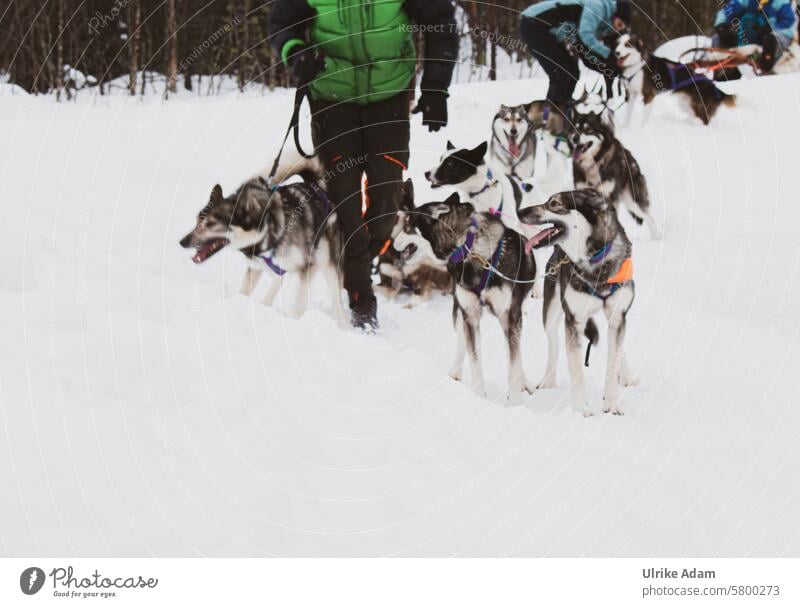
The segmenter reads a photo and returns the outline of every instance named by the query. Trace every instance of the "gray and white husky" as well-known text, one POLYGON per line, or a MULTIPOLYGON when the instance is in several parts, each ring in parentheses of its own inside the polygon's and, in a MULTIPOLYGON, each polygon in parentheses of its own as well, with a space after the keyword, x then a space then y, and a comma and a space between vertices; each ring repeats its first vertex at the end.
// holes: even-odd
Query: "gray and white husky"
POLYGON ((520 234, 508 228, 495 215, 477 212, 471 203, 461 203, 458 194, 454 194, 444 202, 429 203, 416 208, 415 212, 406 214, 402 231, 395 237, 395 247, 402 251, 417 234, 428 242, 435 257, 445 263, 455 282, 453 294, 453 317, 457 340, 456 356, 450 374, 453 379, 461 381, 464 356, 468 354, 471 370, 471 388, 478 396, 486 396, 480 356, 480 319, 484 305, 497 317, 505 333, 508 351, 508 401, 513 404, 521 403, 523 389, 532 394, 534 387, 525 377, 520 354, 520 342, 523 320, 522 307, 530 291, 536 268, 533 256, 525 251, 525 240, 520 234), (514 280, 504 279, 501 274, 514 280))
POLYGON ((604 411, 622 416, 620 405, 621 387, 635 384, 625 353, 626 317, 634 298, 632 247, 613 208, 602 194, 592 188, 556 194, 545 204, 522 210, 520 217, 522 221, 544 228, 527 244, 534 247, 554 245, 555 250, 547 266, 544 295, 543 318, 548 341, 548 358, 545 376, 538 388, 556 388, 559 353, 559 325, 565 321, 565 337, 573 406, 587 415, 591 415, 587 397, 583 368, 582 336, 587 337, 592 345, 598 342, 598 330, 592 317, 602 310, 608 321, 608 363, 604 392, 604 411))
POLYGON ((615 136, 613 129, 609 126, 597 114, 580 114, 575 119, 573 138, 574 151, 573 156, 574 163, 573 170, 575 188, 593 188, 605 195, 616 209, 623 205, 638 223, 647 223, 652 240, 659 240, 661 235, 656 223, 650 212, 650 203, 646 180, 631 152, 625 148, 615 136))
POLYGON ((533 123, 529 120, 527 110, 523 105, 513 106, 502 105, 492 120, 492 136, 489 148, 489 156, 492 163, 501 169, 503 173, 515 176, 524 180, 533 176, 536 162, 536 147, 537 141, 533 123))
POLYGON ((261 303, 271 305, 278 293, 285 274, 297 274, 299 286, 288 314, 294 317, 301 317, 307 305, 309 284, 316 272, 321 271, 329 287, 332 300, 341 323, 341 281, 337 266, 342 247, 340 233, 335 214, 328 200, 316 160, 304 163, 296 162, 281 170, 274 183, 279 183, 295 175, 302 175, 303 181, 272 187, 263 177, 257 176, 245 182, 230 196, 224 196, 220 185, 214 185, 207 203, 198 214, 195 227, 180 242, 181 247, 196 249, 192 259, 198 265, 224 249, 237 250, 247 258, 248 266, 240 290, 241 294, 251 295, 263 273, 273 274, 274 278, 261 303))

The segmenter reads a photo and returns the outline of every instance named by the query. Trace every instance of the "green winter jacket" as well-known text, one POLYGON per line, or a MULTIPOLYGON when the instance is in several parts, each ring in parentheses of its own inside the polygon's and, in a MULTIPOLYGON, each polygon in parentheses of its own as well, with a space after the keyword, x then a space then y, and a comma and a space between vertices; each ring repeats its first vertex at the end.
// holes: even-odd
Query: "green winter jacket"
MULTIPOLYGON (((409 20, 403 8, 404 0, 382 0, 377 2, 361 0, 305 0, 318 13, 310 29, 310 41, 325 54, 325 69, 310 86, 312 98, 330 101, 351 101, 362 106, 391 97, 409 86, 416 68, 416 55, 409 20)), ((280 50, 284 59, 294 45, 287 44, 280 50)))
POLYGON ((337 102, 348 102, 364 105, 389 98, 408 88, 414 75, 417 61, 412 32, 412 19, 425 28, 426 55, 422 89, 447 91, 457 55, 458 39, 451 0, 273 0, 268 29, 271 42, 285 60, 301 45, 308 44, 325 54, 325 68, 309 86, 313 99, 337 102))

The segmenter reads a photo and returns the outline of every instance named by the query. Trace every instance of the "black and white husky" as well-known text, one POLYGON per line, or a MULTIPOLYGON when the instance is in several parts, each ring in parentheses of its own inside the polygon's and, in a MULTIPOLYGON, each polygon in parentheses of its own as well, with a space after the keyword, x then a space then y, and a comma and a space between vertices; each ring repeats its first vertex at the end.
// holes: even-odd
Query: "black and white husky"
POLYGON ((672 92, 679 97, 694 115, 707 125, 714 116, 721 105, 736 107, 736 97, 726 93, 719 89, 714 82, 704 75, 698 74, 689 66, 656 56, 648 53, 641 39, 629 34, 623 34, 618 38, 615 50, 616 59, 622 74, 622 79, 626 81, 629 95, 629 105, 625 122, 626 126, 630 124, 637 99, 642 98, 645 106, 644 123, 648 118, 652 107, 651 103, 657 94, 664 92, 672 92))
POLYGON ((492 136, 489 148, 490 161, 508 175, 512 175, 524 180, 534 176, 536 157, 536 147, 537 141, 533 123, 529 120, 527 110, 523 105, 515 106, 502 105, 492 120, 492 136))
POLYGON ((457 340, 456 354, 450 376, 461 381, 464 355, 468 354, 471 370, 471 389, 480 396, 486 396, 480 356, 480 319, 484 305, 497 317, 505 333, 509 358, 508 399, 511 404, 520 404, 523 390, 533 393, 533 387, 525 377, 520 354, 520 342, 523 320, 522 307, 530 291, 536 272, 534 257, 525 251, 525 240, 520 234, 508 228, 495 215, 477 212, 471 203, 461 203, 458 194, 454 194, 444 202, 424 204, 405 216, 402 232, 395 239, 395 247, 402 252, 416 234, 428 241, 435 257, 447 263, 447 267, 455 282, 453 316, 457 340))
POLYGON ((626 317, 634 298, 632 246, 619 222, 614 208, 608 204, 605 196, 595 190, 585 189, 556 194, 545 204, 526 209, 521 212, 521 220, 544 228, 527 245, 534 247, 555 245, 555 250, 547 266, 544 296, 543 318, 548 341, 548 358, 545 376, 538 388, 556 388, 559 351, 559 326, 564 320, 566 329, 565 336, 573 406, 587 415, 591 415, 586 392, 582 336, 586 336, 593 345, 598 340, 598 330, 591 317, 602 310, 608 321, 608 363, 604 392, 604 410, 621 416, 620 399, 621 387, 635 384, 625 354, 626 317))
POLYGON ((639 224, 646 223, 652 239, 657 241, 661 236, 658 227, 650 212, 650 203, 646 180, 631 152, 625 148, 615 136, 613 129, 604 122, 601 117, 595 114, 581 114, 576 117, 573 136, 574 160, 573 172, 575 188, 592 188, 601 192, 615 208, 624 207, 639 224))
POLYGON ((255 177, 242 184, 232 195, 225 197, 220 185, 214 185, 207 204, 198 213, 195 228, 180 241, 181 247, 196 249, 192 259, 198 265, 224 249, 237 250, 247 258, 248 266, 240 290, 241 294, 251 295, 263 273, 273 274, 274 278, 261 303, 271 306, 287 273, 299 276, 299 286, 288 314, 294 317, 301 317, 307 305, 309 284, 317 270, 321 271, 328 285, 337 313, 341 317, 341 281, 337 266, 342 247, 340 231, 314 160, 309 163, 292 163, 290 169, 282 169, 275 182, 279 183, 297 174, 303 176, 303 181, 273 187, 262 177, 255 177))

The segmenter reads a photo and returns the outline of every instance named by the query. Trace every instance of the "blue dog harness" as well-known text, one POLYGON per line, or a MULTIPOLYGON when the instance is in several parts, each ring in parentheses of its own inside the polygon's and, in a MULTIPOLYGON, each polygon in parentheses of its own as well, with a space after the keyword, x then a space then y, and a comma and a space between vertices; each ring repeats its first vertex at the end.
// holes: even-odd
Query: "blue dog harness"
MULTIPOLYGON (((478 225, 474 215, 471 219, 464 244, 460 245, 449 257, 449 261, 454 264, 463 263, 470 254, 476 237, 478 225)), ((489 264, 484 267, 484 270, 478 285, 473 291, 478 297, 486 287, 492 272, 494 271, 502 255, 504 248, 504 239, 501 238, 489 264)))

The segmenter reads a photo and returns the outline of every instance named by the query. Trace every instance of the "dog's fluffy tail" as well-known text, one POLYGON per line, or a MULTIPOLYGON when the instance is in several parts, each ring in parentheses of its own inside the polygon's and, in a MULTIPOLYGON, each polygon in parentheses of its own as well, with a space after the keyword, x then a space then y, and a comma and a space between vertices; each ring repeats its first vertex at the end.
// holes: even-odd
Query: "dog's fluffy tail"
MULTIPOLYGON (((277 172, 273 179, 274 183, 280 183, 298 175, 302 177, 304 181, 319 181, 322 179, 324 170, 319 157, 315 155, 311 159, 304 158, 292 145, 291 149, 288 145, 281 157, 277 172)), ((272 166, 271 164, 257 175, 267 180, 272 166)))
POLYGON ((733 94, 723 94, 721 101, 722 105, 733 108, 740 107, 747 107, 741 104, 737 96, 733 94))

